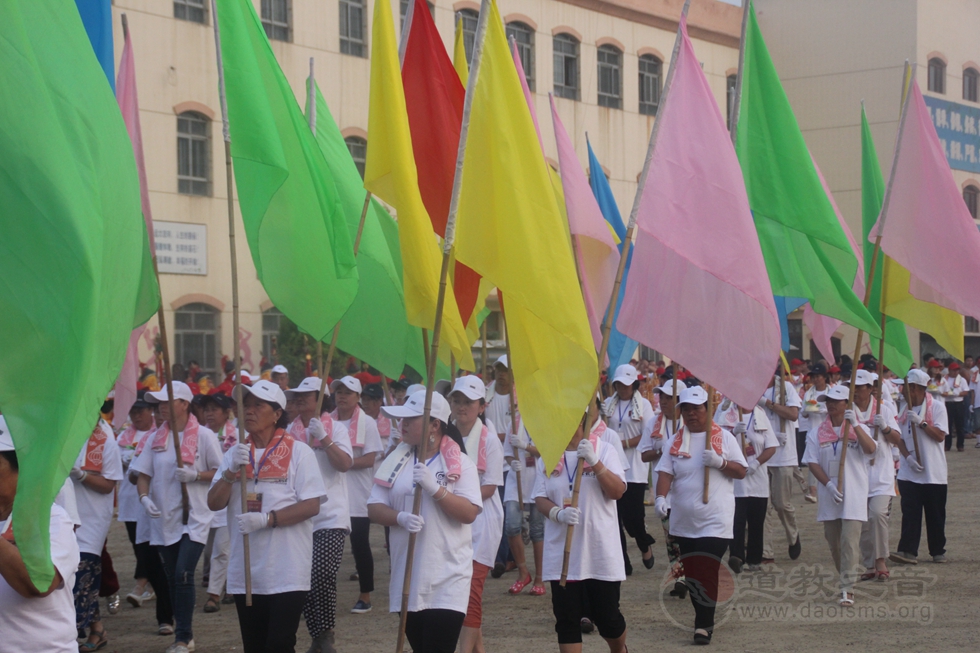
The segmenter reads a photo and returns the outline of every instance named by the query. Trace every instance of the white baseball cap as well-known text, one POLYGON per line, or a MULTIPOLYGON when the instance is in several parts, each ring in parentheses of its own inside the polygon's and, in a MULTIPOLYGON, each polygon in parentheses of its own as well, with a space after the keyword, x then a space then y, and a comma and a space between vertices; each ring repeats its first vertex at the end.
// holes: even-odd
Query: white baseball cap
POLYGON ((349 375, 333 381, 330 385, 331 392, 334 392, 341 384, 351 391, 359 395, 362 393, 362 386, 360 380, 352 376, 349 375))
POLYGON ((2 415, 0 415, 0 451, 15 451, 15 447, 8 427, 2 415))
POLYGON ((494 362, 494 366, 501 365, 504 367, 509 369, 509 365, 508 358, 506 354, 499 356, 499 358, 494 362))
MULTIPOLYGON (((382 406, 381 410, 388 416, 396 419, 423 416, 426 391, 423 389, 412 394, 403 406, 382 406)), ((431 397, 430 416, 449 425, 451 413, 448 401, 440 394, 433 392, 431 397)))
MULTIPOLYGON (((193 393, 186 383, 178 381, 172 381, 174 399, 180 400, 184 400, 189 402, 193 401, 193 393)), ((147 403, 154 404, 168 401, 167 389, 167 385, 165 382, 158 392, 145 392, 144 399, 147 403)))
POLYGON ((467 375, 457 379, 450 393, 450 397, 454 393, 459 392, 469 399, 474 401, 484 399, 486 391, 481 379, 474 375, 467 375))
POLYGON ((279 374, 288 374, 288 370, 284 365, 278 364, 272 368, 271 372, 279 374))
POLYGON ((296 394, 312 392, 319 392, 321 387, 321 379, 318 377, 312 376, 310 377, 306 377, 297 387, 284 392, 284 396, 288 399, 292 399, 296 394))
POLYGON ((452 382, 448 379, 441 379, 436 382, 435 387, 435 392, 443 396, 443 397, 447 397, 451 391, 453 386, 452 382))
POLYGON ((406 397, 409 397, 414 394, 420 390, 425 390, 425 385, 416 383, 409 386, 406 391, 406 397))
POLYGON ((630 386, 638 380, 638 372, 631 364, 622 364, 616 368, 613 383, 621 383, 625 386, 630 386))
POLYGON ((684 404, 699 405, 707 404, 708 398, 707 392, 700 386, 693 386, 688 388, 684 388, 680 393, 678 403, 680 405, 684 404))
POLYGON ((279 385, 267 380, 260 380, 251 386, 240 385, 236 387, 235 392, 242 392, 253 395, 259 399, 276 404, 283 410, 286 406, 286 397, 279 385))
POLYGON ((930 380, 929 374, 919 369, 912 369, 908 372, 907 379, 910 384, 914 384, 926 387, 928 387, 930 380))
POLYGON ((855 386, 866 385, 873 385, 875 380, 876 375, 872 375, 869 371, 862 369, 856 370, 855 382, 855 386))
MULTIPOLYGON (((823 393, 817 397, 817 402, 824 402, 828 400, 832 400, 845 401, 849 399, 849 391, 848 387, 842 384, 837 384, 832 386, 831 386, 823 393)), ((860 374, 863 370, 859 370, 860 374)))
MULTIPOLYGON (((675 385, 672 380, 669 380, 655 390, 669 397, 674 397, 674 389, 675 385)), ((678 381, 676 385, 679 395, 686 387, 683 381, 678 381)))

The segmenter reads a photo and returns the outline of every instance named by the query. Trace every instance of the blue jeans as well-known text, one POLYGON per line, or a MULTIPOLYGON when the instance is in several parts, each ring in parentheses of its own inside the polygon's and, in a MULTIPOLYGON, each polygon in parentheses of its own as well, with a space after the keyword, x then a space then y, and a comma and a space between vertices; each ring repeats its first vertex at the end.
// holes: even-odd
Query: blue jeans
POLYGON ((180 540, 172 545, 156 547, 161 559, 168 582, 175 621, 175 642, 190 642, 193 638, 192 625, 196 594, 194 579, 196 567, 205 545, 190 540, 188 535, 184 534, 180 540))
MULTIPOLYGON (((521 534, 522 517, 518 502, 514 501, 506 501, 504 504, 505 518, 504 523, 504 533, 505 537, 512 537, 521 534)), ((536 504, 529 504, 530 509, 529 518, 529 528, 530 538, 532 542, 543 542, 544 538, 544 523, 545 517, 541 512, 537 510, 536 504)))

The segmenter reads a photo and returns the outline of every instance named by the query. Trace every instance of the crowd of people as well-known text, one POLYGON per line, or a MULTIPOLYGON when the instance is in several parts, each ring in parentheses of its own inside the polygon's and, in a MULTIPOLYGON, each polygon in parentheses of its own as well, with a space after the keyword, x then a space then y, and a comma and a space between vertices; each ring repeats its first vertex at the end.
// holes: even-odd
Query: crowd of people
POLYGON ((113 517, 124 523, 136 560, 133 589, 124 600, 135 608, 153 601, 158 634, 174 637, 166 653, 195 650, 196 571, 203 558, 207 614, 235 604, 245 653, 294 651, 301 617, 313 641, 308 653, 336 652, 337 577, 348 537, 360 591, 351 613, 371 613, 375 562, 370 543, 371 524, 383 526, 390 564, 389 611, 399 613, 407 600, 405 636, 416 653, 483 653, 483 592, 487 580, 518 570, 509 594, 550 595, 558 646, 565 653, 581 651, 583 635, 597 630, 613 653, 627 651, 627 624, 619 606, 621 584, 635 572, 630 556, 634 543, 644 568, 653 569, 657 550, 647 522, 647 504, 661 522, 670 573, 669 595, 692 601, 694 643, 711 643, 722 564, 736 574, 758 572, 781 556, 780 523, 789 560, 799 559, 803 545, 792 495, 796 487, 816 508, 838 576, 840 606, 854 606, 856 582, 889 580, 889 564, 918 564, 923 515, 929 560, 945 563, 946 453, 980 428, 977 366, 970 357, 961 363, 930 358, 902 380, 867 355, 859 361, 778 363, 769 387, 755 406, 738 406, 679 367, 643 360, 620 366, 604 380, 604 400, 583 407, 583 418, 553 470, 547 471, 521 414, 506 355, 480 376, 463 373, 437 386, 424 424, 426 388, 361 372, 326 382, 313 375, 290 388, 288 370, 276 365, 264 378, 230 374, 216 389, 178 381, 140 391, 123 428, 114 432, 108 400, 51 510, 51 553, 56 575, 49 588, 36 588, 28 577, 10 525, 18 475, 17 457, 10 434, 0 416, 0 629, 22 651, 97 651, 110 642, 99 599, 111 615, 120 610, 119 582, 105 545, 113 517), (901 496, 901 538, 890 548, 889 521, 894 496, 901 496), (413 551, 411 584, 404 590, 409 551, 413 551), (242 423, 236 418, 238 399, 244 406, 242 423))

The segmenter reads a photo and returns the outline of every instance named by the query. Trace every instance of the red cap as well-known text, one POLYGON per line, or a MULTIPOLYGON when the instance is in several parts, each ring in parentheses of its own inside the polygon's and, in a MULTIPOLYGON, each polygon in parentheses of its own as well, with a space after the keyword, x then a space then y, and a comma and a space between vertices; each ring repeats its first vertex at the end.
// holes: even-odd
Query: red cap
POLYGON ((841 370, 840 370, 839 366, 835 365, 829 368, 828 372, 831 373, 840 373, 841 370))
POLYGON ((932 359, 928 364, 929 369, 930 368, 934 368, 935 367, 942 368, 943 364, 937 359, 932 359))
POLYGON ((790 364, 793 365, 799 366, 804 364, 803 361, 797 358, 795 358, 791 360, 790 364))
POLYGON ((951 371, 960 369, 960 367, 958 363, 954 362, 949 365, 948 369, 951 371))

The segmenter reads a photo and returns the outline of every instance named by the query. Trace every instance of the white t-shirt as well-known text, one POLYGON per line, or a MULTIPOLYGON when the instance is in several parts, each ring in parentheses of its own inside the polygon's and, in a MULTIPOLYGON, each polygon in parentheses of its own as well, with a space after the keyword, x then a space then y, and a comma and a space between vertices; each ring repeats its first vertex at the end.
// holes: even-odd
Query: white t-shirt
MULTIPOLYGON (((508 437, 503 444, 503 455, 508 458, 512 458, 521 462, 521 485, 522 497, 525 504, 533 503, 533 495, 536 473, 537 475, 537 457, 530 455, 526 450, 516 450, 511 444, 508 437)), ((518 497, 516 479, 517 475, 511 470, 505 477, 504 502, 518 502, 518 497)), ((535 444, 522 424, 520 428, 522 438, 531 445, 535 444)))
MULTIPOLYGON (((149 497, 161 512, 161 517, 150 519, 150 543, 154 546, 168 546, 179 541, 184 534, 188 535, 191 541, 206 544, 213 514, 207 507, 208 483, 198 481, 186 484, 190 510, 187 526, 182 523, 182 498, 181 485, 175 477, 177 467, 172 434, 166 439, 167 445, 163 451, 153 451, 151 442, 147 443, 140 455, 133 462, 130 468, 151 477, 149 497)), ((199 425, 197 450, 193 467, 198 473, 217 469, 222 459, 221 449, 215 434, 205 426, 199 425)), ((180 435, 181 443, 185 435, 182 431, 180 435)))
POLYGON ((980 368, 975 366, 970 369, 971 374, 970 375, 971 381, 969 385, 970 389, 974 391, 973 402, 974 408, 980 407, 980 381, 980 368))
POLYGON ((960 394, 970 390, 968 382, 958 374, 951 374, 946 380, 946 386, 943 391, 951 396, 944 396, 946 403, 962 403, 966 398, 960 394))
MULTIPOLYGON (((605 496, 593 470, 583 472, 581 481, 578 507, 581 512, 580 522, 574 529, 567 577, 569 581, 592 579, 607 581, 625 581, 625 567, 620 544, 617 506, 616 501, 605 496)), ((537 474, 533 496, 547 498, 561 508, 567 498, 570 503, 578 459, 575 451, 565 451, 564 455, 564 469, 557 475, 547 475, 542 460, 537 461, 537 474)), ((544 525, 543 581, 560 580, 567 527, 546 519, 544 525)), ((608 471, 625 482, 625 476, 618 453, 603 438, 599 443, 597 455, 608 471)))
POLYGON ((61 489, 55 498, 54 502, 65 510, 75 527, 81 527, 81 520, 78 513, 77 504, 73 481, 69 476, 64 482, 61 489))
MULTIPOLYGON (((492 384, 489 390, 485 412, 487 419, 496 426, 498 433, 505 433, 504 441, 508 440, 507 436, 511 434, 513 430, 513 425, 510 407, 510 394, 497 394, 495 384, 492 384)), ((515 397, 515 408, 517 408, 516 399, 515 397)))
MULTIPOLYGON (((672 475, 673 479, 669 493, 671 510, 669 525, 670 535, 691 538, 712 537, 728 539, 733 537, 734 510, 735 506, 734 480, 716 469, 710 469, 709 486, 709 503, 703 503, 704 480, 704 467, 701 456, 705 445, 705 432, 690 434, 690 458, 671 455, 669 451, 672 442, 665 443, 665 450, 657 466, 656 471, 672 475)), ((731 432, 722 428, 722 458, 743 465, 747 465, 738 442, 731 432)))
MULTIPOLYGON (((83 483, 73 479, 77 509, 81 524, 76 534, 80 552, 96 555, 101 555, 112 520, 114 504, 114 492, 103 494, 89 488, 83 483)), ((123 481, 123 472, 120 451, 111 428, 99 423, 106 436, 102 457, 102 476, 110 481, 123 481)), ((75 462, 76 467, 83 467, 87 440, 75 462)))
POLYGON ((815 386, 811 386, 807 390, 802 398, 802 406, 799 412, 798 430, 807 431, 820 425, 827 417, 826 403, 817 401, 817 397, 829 390, 829 385, 823 390, 817 390, 815 386))
MULTIPOLYGON (((845 460, 844 499, 841 504, 835 503, 826 486, 818 483, 817 492, 818 501, 817 522, 832 521, 838 519, 867 521, 868 475, 868 462, 875 454, 867 455, 856 441, 849 441, 849 449, 845 460)), ((839 473, 840 456, 844 446, 839 442, 819 443, 818 428, 811 428, 807 434, 807 445, 803 460, 804 464, 817 463, 837 486, 840 490, 839 473)), ((842 427, 834 427, 835 434, 840 437, 842 427)))
MULTIPOLYGON (((504 514, 499 492, 495 491, 490 497, 482 501, 482 511, 471 526, 473 543, 473 561, 492 567, 494 564, 503 529, 504 514)), ((488 424, 488 432, 485 445, 486 471, 479 474, 480 487, 487 485, 502 486, 504 481, 503 476, 503 447, 492 428, 493 424, 488 424)))
MULTIPOLYGON (((468 604, 473 557, 471 525, 462 523, 447 516, 427 493, 422 492, 421 515, 425 524, 417 536, 413 564, 413 575, 410 589, 408 611, 415 612, 430 609, 443 609, 466 613, 468 604)), ((476 467, 466 455, 461 456, 461 476, 455 483, 448 482, 445 475, 446 469, 442 456, 438 453, 426 463, 434 473, 438 483, 481 509, 483 504, 476 467)), ((408 531, 399 526, 391 526, 389 539, 391 568, 389 590, 389 612, 400 612, 409 535, 408 531)), ((413 462, 401 469, 390 489, 374 484, 368 503, 383 504, 398 512, 412 512, 414 499, 413 462)))
MULTIPOLYGON (((742 451, 747 463, 755 459, 767 448, 779 446, 775 433, 763 409, 756 407, 748 416, 745 437, 746 450, 742 451)), ((769 498, 768 461, 761 465, 754 473, 748 473, 744 479, 734 479, 734 489, 735 497, 756 497, 769 498)), ((741 436, 734 436, 738 443, 741 449, 741 436)))
MULTIPOLYGON (((0 653, 77 653, 76 615, 72 590, 75 582, 75 576, 80 560, 79 548, 73 530, 73 524, 67 513, 55 503, 51 508, 50 525, 50 546, 53 565, 63 579, 62 584, 46 597, 26 598, 17 593, 0 575, 0 653)), ((0 533, 5 532, 11 523, 0 521, 0 533)))
MULTIPOLYGON (((309 591, 311 583, 311 562, 313 554, 313 517, 294 525, 260 529, 249 534, 252 593, 266 595, 297 591, 309 591)), ((326 492, 316 458, 308 445, 295 440, 285 482, 247 480, 247 492, 261 494, 261 513, 284 509, 306 499, 319 499, 322 507, 326 499, 326 492)), ((240 481, 231 485, 231 495, 227 509, 230 534, 230 547, 227 582, 227 593, 232 594, 245 594, 243 546, 243 539, 238 530, 238 517, 241 513, 241 498, 240 481)), ((234 449, 224 455, 212 485, 222 482, 221 476, 230 466, 234 449)), ((255 459, 260 462, 266 449, 255 449, 255 459)))
MULTIPOLYGON (((924 468, 924 472, 915 472, 910 469, 906 459, 902 457, 897 475, 897 480, 908 481, 923 484, 937 484, 944 485, 948 483, 947 464, 944 446, 944 442, 938 442, 927 435, 921 427, 917 427, 917 436, 921 458, 919 462, 924 468)), ((932 409, 934 426, 944 433, 949 434, 948 415, 944 402, 934 399, 932 409)), ((911 430, 911 421, 906 419, 901 431, 903 440, 909 453, 915 455, 915 450, 911 430)), ((925 401, 921 405, 912 409, 921 415, 925 416, 925 401)))
MULTIPOLYGON (((662 452, 666 442, 669 450, 669 445, 673 440, 674 433, 673 428, 673 420, 666 418, 663 428, 663 434, 659 432, 646 434, 641 440, 637 449, 641 454, 647 451, 658 451, 662 452)), ((659 475, 655 463, 652 474, 652 480, 654 491, 658 483, 659 475)), ((682 419, 678 418, 677 423, 679 428, 683 427, 682 419)), ((661 412, 659 409, 654 421, 654 427, 661 412)), ((665 497, 668 509, 670 505, 670 496, 665 497)))
MULTIPOLYGON (((768 467, 798 467, 796 438, 797 422, 783 419, 784 424, 783 435, 779 434, 781 419, 772 411, 765 409, 766 415, 772 425, 778 440, 785 438, 785 443, 780 446, 768 463, 768 467)), ((785 406, 802 408, 802 400, 791 383, 783 382, 785 389, 785 406)), ((779 405, 779 393, 774 386, 766 390, 763 397, 779 405)))
MULTIPOLYGON (((327 450, 321 446, 313 449, 321 474, 326 493, 326 499, 320 508, 320 512, 313 520, 313 530, 330 529, 343 529, 350 532, 350 522, 349 501, 347 485, 347 472, 340 472, 331 464, 327 455, 327 450)), ((350 442, 349 434, 345 426, 334 420, 331 438, 335 446, 349 455, 353 458, 353 452, 350 442)))
MULTIPOLYGON (((367 517, 367 501, 372 489, 375 466, 358 469, 349 469, 346 479, 350 517, 367 517)), ((376 421, 368 415, 359 406, 355 409, 360 412, 359 419, 366 420, 365 442, 363 447, 352 447, 354 459, 377 451, 379 455, 384 452, 376 421)), ((344 420, 334 419, 335 424, 340 424, 348 430, 348 435, 350 439, 350 420, 344 420)))
MULTIPOLYGON (((877 447, 874 455, 866 458, 869 488, 868 497, 881 496, 895 496, 895 469, 892 448, 879 429, 876 443, 877 447)), ((875 437, 874 415, 871 409, 871 402, 869 402, 868 411, 861 411, 855 403, 854 410, 859 421, 865 425, 866 430, 871 437, 875 437)), ((895 418, 894 410, 890 404, 882 401, 879 411, 886 421, 887 426, 898 432, 899 427, 895 418)))
POLYGON ((122 458, 125 476, 118 485, 118 511, 117 522, 137 522, 140 515, 145 512, 139 500, 138 491, 135 484, 129 481, 127 472, 129 467, 134 459, 135 448, 150 431, 136 431, 131 447, 120 449, 120 453, 122 458))
POLYGON ((651 404, 646 398, 640 397, 642 420, 630 419, 631 400, 624 401, 617 398, 612 406, 612 415, 604 418, 610 428, 619 434, 628 466, 625 480, 629 483, 647 484, 649 474, 649 464, 642 461, 638 443, 636 447, 627 448, 622 442, 640 436, 642 442, 642 437, 653 430, 655 413, 651 404))

